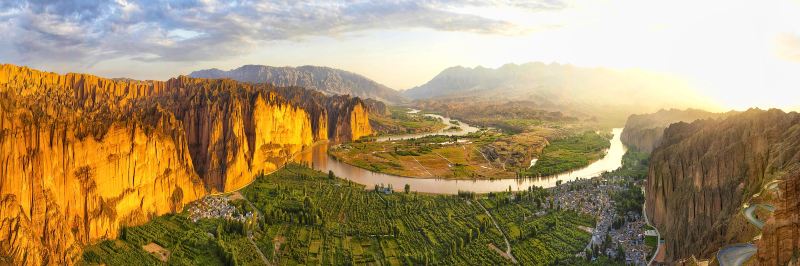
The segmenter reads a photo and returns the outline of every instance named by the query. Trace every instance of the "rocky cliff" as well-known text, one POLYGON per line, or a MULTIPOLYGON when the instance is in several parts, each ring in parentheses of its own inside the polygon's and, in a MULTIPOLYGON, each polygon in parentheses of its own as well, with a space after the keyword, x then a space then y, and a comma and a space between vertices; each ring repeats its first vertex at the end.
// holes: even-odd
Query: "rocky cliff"
POLYGON ((713 113, 695 109, 689 109, 683 110, 671 109, 669 110, 661 110, 655 113, 629 116, 626 122, 625 129, 621 136, 621 141, 627 146, 643 152, 649 153, 653 151, 661 142, 664 130, 671 124, 679 122, 691 122, 700 119, 718 118, 726 114, 713 113))
POLYGON ((190 73, 191 77, 206 78, 228 78, 243 82, 258 83, 268 83, 281 87, 297 86, 319 91, 327 95, 353 95, 364 99, 368 98, 395 103, 400 103, 407 100, 399 92, 387 87, 361 75, 347 71, 325 67, 315 66, 287 67, 276 67, 260 65, 247 65, 226 71, 217 69, 200 70, 190 73))
MULTIPOLYGON (((751 110, 721 119, 698 120, 690 124, 683 122, 673 124, 665 130, 661 144, 652 154, 646 187, 646 211, 665 240, 667 260, 673 262, 687 257, 709 258, 722 246, 749 241, 753 236, 754 227, 743 221, 742 206, 767 183, 776 179, 796 179, 797 175, 786 175, 800 164, 800 114, 783 112, 779 110, 751 110)), ((796 242, 797 236, 789 237, 796 242)), ((787 244, 781 244, 780 251, 787 244)))
POLYGON ((791 262, 796 266, 800 260, 799 251, 800 253, 800 172, 796 171, 786 176, 778 185, 779 195, 776 200, 775 205, 776 209, 774 215, 767 220, 763 230, 763 234, 757 245, 758 249, 757 260, 762 265, 786 265, 791 262))
POLYGON ((120 227, 141 224, 153 216, 180 210, 185 204, 211 192, 235 190, 249 184, 255 173, 275 170, 287 157, 318 140, 333 139, 346 141, 370 134, 371 130, 362 126, 369 118, 360 100, 344 96, 335 99, 324 97, 307 109, 283 98, 275 87, 240 83, 232 80, 213 80, 179 77, 165 81, 111 80, 83 74, 59 75, 11 65, 0 65, 0 201, 0 264, 30 265, 74 263, 83 245, 102 239, 116 237, 120 227), (336 123, 328 123, 329 111, 338 106, 336 123))

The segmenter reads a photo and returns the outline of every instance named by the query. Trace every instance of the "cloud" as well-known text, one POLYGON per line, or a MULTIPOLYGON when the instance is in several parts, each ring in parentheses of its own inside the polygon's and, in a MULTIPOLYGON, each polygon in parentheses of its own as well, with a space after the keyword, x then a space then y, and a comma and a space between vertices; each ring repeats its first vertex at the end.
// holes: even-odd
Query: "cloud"
POLYGON ((796 62, 800 62, 800 35, 794 34, 784 33, 777 36, 776 42, 776 52, 779 57, 783 59, 796 62))
POLYGON ((534 11, 563 9, 566 5, 557 0, 519 1, 508 0, 478 1, 471 0, 385 1, 264 1, 181 0, 177 1, 155 0, 127 0, 105 1, 97 0, 33 1, 12 0, 0 2, 0 30, 8 35, 0 41, 0 47, 11 47, 0 51, 0 58, 9 58, 23 62, 34 62, 43 60, 76 61, 91 64, 113 58, 125 57, 143 61, 193 61, 212 60, 245 53, 261 44, 271 41, 290 40, 311 36, 332 36, 352 32, 375 29, 422 28, 444 31, 472 32, 482 34, 515 34, 524 30, 509 22, 450 11, 454 8, 465 6, 479 7, 499 5, 534 11))

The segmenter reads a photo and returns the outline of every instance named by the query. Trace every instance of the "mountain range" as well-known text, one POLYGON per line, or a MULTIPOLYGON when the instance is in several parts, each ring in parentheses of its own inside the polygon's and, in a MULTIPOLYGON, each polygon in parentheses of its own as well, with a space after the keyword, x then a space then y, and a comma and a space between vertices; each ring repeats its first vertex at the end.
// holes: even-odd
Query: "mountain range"
POLYGON ((417 100, 430 99, 438 100, 463 98, 467 99, 511 101, 531 101, 539 107, 601 116, 613 113, 623 121, 631 113, 656 111, 663 108, 683 108, 708 104, 706 100, 688 87, 683 81, 666 76, 637 70, 616 70, 601 68, 588 68, 556 63, 548 64, 536 62, 519 65, 508 64, 495 69, 482 67, 468 68, 459 66, 446 69, 426 83, 403 92, 404 96, 417 100))
POLYGON ((391 103, 401 103, 407 100, 399 92, 358 74, 338 69, 318 66, 278 67, 259 65, 244 65, 244 66, 226 71, 214 68, 191 72, 189 76, 197 78, 228 78, 242 82, 257 83, 269 83, 276 86, 297 86, 320 91, 327 95, 349 95, 364 98, 368 98, 391 103))

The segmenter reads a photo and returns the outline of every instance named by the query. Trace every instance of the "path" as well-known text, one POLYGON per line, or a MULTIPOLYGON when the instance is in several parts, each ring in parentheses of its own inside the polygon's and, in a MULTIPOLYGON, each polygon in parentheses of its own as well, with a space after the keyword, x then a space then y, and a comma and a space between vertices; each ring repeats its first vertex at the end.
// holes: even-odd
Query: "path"
POLYGON ((445 160, 452 165, 455 165, 455 163, 454 163, 447 158, 438 153, 434 151, 432 152, 437 155, 443 159, 445 160))
POLYGON ((488 160, 488 158, 478 149, 474 147, 472 148, 479 152, 486 161, 490 168, 493 168, 493 166, 490 160, 488 160))
MULTIPOLYGON (((266 265, 272 265, 265 256, 254 241, 253 239, 254 237, 252 233, 252 231, 248 230, 247 234, 247 238, 248 240, 253 246, 262 260, 265 264, 266 265)), ((253 205, 251 201, 245 197, 238 191, 232 193, 231 197, 239 198, 244 200, 258 215, 259 220, 264 218, 264 217, 259 209, 258 209, 253 205)))
POLYGON ((481 201, 477 201, 478 205, 482 208, 493 223, 499 232, 500 232, 504 239, 506 246, 505 257, 509 258, 514 264, 518 263, 511 251, 511 246, 504 232, 503 232, 490 213, 480 202, 481 201))
POLYGON ((428 171, 426 167, 421 164, 414 156, 412 156, 412 160, 413 158, 420 166, 424 170, 432 177, 435 177, 432 173, 428 171))
POLYGON ((254 248, 266 266, 267 265, 271 265, 273 264, 269 262, 266 257, 258 247, 254 241, 253 242, 253 237, 252 232, 248 231, 248 238, 247 236, 248 241, 252 244, 254 248))

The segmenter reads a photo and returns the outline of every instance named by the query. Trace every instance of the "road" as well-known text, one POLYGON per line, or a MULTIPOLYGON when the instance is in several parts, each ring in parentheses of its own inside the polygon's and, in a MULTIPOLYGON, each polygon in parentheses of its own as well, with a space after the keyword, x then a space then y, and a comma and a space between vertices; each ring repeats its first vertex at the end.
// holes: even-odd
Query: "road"
POLYGON ((504 239, 506 247, 506 252, 505 250, 506 257, 510 259, 514 264, 518 263, 511 251, 511 246, 504 232, 503 232, 490 213, 480 202, 481 201, 476 201, 480 207, 484 210, 486 214, 494 224, 498 231, 500 231, 504 239))
MULTIPOLYGON (((662 246, 661 241, 660 233, 656 227, 652 225, 647 216, 646 207, 645 209, 646 203, 642 205, 642 211, 646 224, 651 227, 656 231, 657 236, 656 249, 654 253, 652 258, 649 261, 647 265, 653 265, 656 257, 657 257, 659 253, 662 246)), ((642 190, 643 196, 645 192, 645 191, 643 187, 642 190)))
POLYGON ((247 231, 248 236, 248 240, 253 246, 264 263, 266 265, 272 265, 261 251, 253 240, 253 237, 252 232, 247 231))
POLYGON ((732 245, 720 250, 717 254, 717 260, 721 266, 736 265, 742 265, 752 256, 757 252, 757 248, 753 244, 747 243, 739 244, 732 245))
MULTIPOLYGON (((750 259, 757 251, 756 246, 750 243, 741 243, 725 247, 719 250, 717 254, 717 260, 721 266, 733 265, 737 266, 742 265, 750 259)), ((745 205, 743 210, 743 214, 748 221, 759 229, 763 229, 765 222, 757 219, 754 214, 755 210, 760 207, 772 212, 776 209, 774 206, 767 204, 753 204, 749 206, 745 205)), ((764 190, 774 190, 778 188, 778 183, 782 182, 782 180, 774 180, 764 185, 764 190)), ((755 198, 760 196, 761 192, 760 192, 753 195, 750 199, 755 198)))
POLYGON ((771 212, 774 212, 775 208, 774 206, 767 204, 754 204, 744 209, 744 214, 748 221, 760 229, 763 229, 765 222, 760 220, 755 217, 754 213, 757 208, 763 208, 771 212))
MULTIPOLYGON (((248 240, 252 245, 257 252, 260 257, 265 264, 266 265, 272 265, 265 256, 254 241, 252 232, 248 229, 247 236, 248 240)), ((258 219, 264 219, 264 217, 259 209, 255 208, 255 207, 250 200, 245 197, 238 191, 231 193, 242 199, 258 214, 258 219)))

